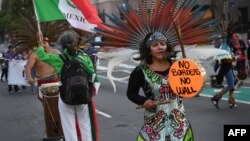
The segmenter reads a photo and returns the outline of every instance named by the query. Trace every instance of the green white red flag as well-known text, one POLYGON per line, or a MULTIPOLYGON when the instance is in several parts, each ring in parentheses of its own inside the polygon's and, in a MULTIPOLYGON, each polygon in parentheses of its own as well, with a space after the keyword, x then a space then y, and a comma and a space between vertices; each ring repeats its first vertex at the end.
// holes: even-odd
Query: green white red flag
MULTIPOLYGON (((91 32, 95 32, 93 30, 99 23, 101 26, 101 20, 98 16, 97 10, 95 8, 90 2, 89 0, 81 0, 83 3, 88 5, 82 7, 89 8, 93 8, 91 9, 86 9, 86 11, 91 11, 95 10, 95 18, 99 19, 98 21, 91 19, 90 20, 81 12, 83 9, 80 11, 76 5, 71 1, 73 0, 34 0, 34 4, 37 15, 38 21, 43 22, 45 22, 57 20, 64 20, 66 19, 70 24, 72 26, 79 29, 91 32), (93 21, 95 22, 90 22, 93 21)), ((76 2, 77 5, 80 2, 76 2)))
POLYGON ((107 29, 107 27, 103 25, 102 26, 102 21, 98 15, 98 12, 96 8, 91 4, 90 0, 71 0, 78 8, 83 14, 88 21, 93 24, 95 24, 100 28, 107 29))

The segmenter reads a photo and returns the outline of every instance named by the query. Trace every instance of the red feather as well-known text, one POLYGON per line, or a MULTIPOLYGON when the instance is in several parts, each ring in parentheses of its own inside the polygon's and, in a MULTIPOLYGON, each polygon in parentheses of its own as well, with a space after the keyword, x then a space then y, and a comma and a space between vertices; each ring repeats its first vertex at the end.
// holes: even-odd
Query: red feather
POLYGON ((196 8, 196 3, 198 0, 179 1, 173 0, 151 0, 150 6, 148 3, 147 4, 148 0, 139 0, 138 7, 140 7, 136 10, 131 7, 128 2, 124 1, 126 7, 121 9, 120 10, 122 17, 123 15, 124 20, 120 20, 118 16, 110 16, 113 24, 107 26, 112 30, 99 30, 98 33, 106 37, 111 39, 108 41, 103 41, 103 45, 115 46, 116 47, 122 47, 120 46, 135 48, 133 47, 138 47, 148 33, 157 31, 163 33, 171 44, 176 45, 181 43, 189 45, 192 44, 206 43, 210 40, 214 38, 214 34, 217 34, 217 24, 214 23, 212 19, 203 20, 203 17, 206 11, 201 10, 200 7, 196 8), (178 36, 178 32, 174 26, 174 23, 176 23, 180 29, 180 39, 178 36))

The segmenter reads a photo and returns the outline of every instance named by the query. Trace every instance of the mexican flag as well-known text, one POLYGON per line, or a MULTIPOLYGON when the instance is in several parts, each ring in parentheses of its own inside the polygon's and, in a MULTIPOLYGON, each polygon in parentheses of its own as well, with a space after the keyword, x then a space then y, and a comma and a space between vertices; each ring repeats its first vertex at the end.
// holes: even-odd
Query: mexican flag
MULTIPOLYGON (((93 32, 94 27, 97 27, 97 23, 101 25, 101 20, 98 20, 98 22, 89 22, 94 20, 90 19, 89 21, 86 17, 71 0, 34 0, 34 4, 38 20, 38 21, 43 22, 45 22, 57 20, 64 20, 66 19, 71 25, 72 26, 79 29, 91 32, 93 32)), ((90 3, 89 0, 80 0, 84 3, 88 4, 87 8, 95 8, 90 10, 93 10, 96 8, 94 6, 90 7, 89 6, 90 3)), ((98 16, 98 13, 94 13, 96 14, 96 18, 100 18, 98 16)))
POLYGON ((71 0, 78 8, 84 15, 89 22, 93 24, 95 24, 100 28, 104 29, 108 29, 108 27, 107 27, 102 24, 102 21, 98 15, 98 12, 96 8, 91 4, 90 0, 71 0))

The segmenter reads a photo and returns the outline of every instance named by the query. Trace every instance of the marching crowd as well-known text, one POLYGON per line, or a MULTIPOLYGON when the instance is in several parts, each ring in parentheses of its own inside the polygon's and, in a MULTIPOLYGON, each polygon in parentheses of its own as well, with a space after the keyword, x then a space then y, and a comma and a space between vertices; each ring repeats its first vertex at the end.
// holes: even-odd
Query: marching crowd
MULTIPOLYGON (((222 88, 220 92, 216 93, 211 99, 215 107, 219 109, 219 102, 223 95, 229 92, 229 98, 228 100, 230 108, 234 108, 237 106, 235 101, 234 92, 236 88, 235 86, 238 81, 246 79, 249 68, 249 63, 250 49, 248 41, 248 48, 243 41, 239 39, 239 34, 234 34, 229 38, 219 38, 213 42, 216 48, 224 49, 230 52, 231 56, 227 59, 215 60, 215 64, 214 69, 216 73, 216 82, 214 82, 213 87, 218 88, 222 88), (227 86, 223 86, 224 77, 226 78, 227 86), (235 74, 234 70, 237 71, 235 74)), ((23 60, 27 59, 27 63, 25 67, 25 71, 27 82, 28 84, 33 85, 37 80, 38 87, 47 83, 59 82, 61 70, 64 64, 59 54, 63 53, 58 50, 50 47, 49 37, 44 36, 39 48, 28 55, 17 55, 13 58, 11 58, 10 50, 12 46, 9 46, 9 50, 2 55, 1 64, 2 73, 1 74, 1 82, 8 82, 8 62, 12 59, 18 60, 22 59, 23 60)), ((141 105, 147 109, 150 117, 150 113, 155 108, 156 103, 150 99, 137 96, 140 86, 146 91, 145 95, 153 92, 148 85, 155 85, 145 81, 151 78, 143 78, 148 73, 147 69, 156 71, 160 80, 162 71, 162 76, 166 76, 165 71, 169 69, 171 62, 161 62, 161 59, 166 59, 163 55, 162 58, 158 55, 154 56, 154 51, 164 50, 171 51, 170 45, 166 41, 165 37, 159 33, 154 33, 145 38, 145 44, 142 45, 150 48, 149 52, 152 56, 151 60, 144 52, 140 52, 141 56, 139 59, 145 60, 150 64, 148 68, 142 65, 137 66, 130 76, 127 94, 129 99, 136 104, 141 105), (147 41, 149 37, 152 41, 151 42, 147 41)), ((60 113, 63 132, 66 140, 76 140, 79 138, 90 141, 97 137, 92 133, 93 127, 92 126, 94 115, 89 115, 91 110, 93 114, 93 101, 91 101, 87 104, 74 105, 74 106, 66 104, 59 97, 59 105, 58 105, 60 113), (74 122, 76 118, 78 122, 74 122)), ((78 34, 72 31, 68 31, 61 35, 58 41, 64 51, 63 54, 67 54, 70 57, 82 55, 87 58, 82 60, 90 60, 85 62, 89 68, 89 73, 95 73, 94 62, 92 62, 88 55, 78 48, 80 45, 80 39, 78 34)), ((13 93, 13 86, 15 93, 19 91, 22 86, 23 90, 27 87, 23 86, 13 85, 9 84, 8 89, 9 93, 13 93)), ((145 123, 145 127, 143 127, 139 138, 145 138, 143 132, 149 123, 145 123)), ((181 107, 181 99, 176 98, 178 107, 181 107)), ((183 128, 183 132, 189 130, 192 135, 191 128, 183 128)), ((42 97, 38 93, 38 97, 42 102, 42 97)), ((163 131, 159 134, 164 134, 168 132, 163 131)), ((182 120, 188 120, 184 116, 182 120)), ((98 82, 98 78, 96 77, 96 82, 98 82)), ((180 109, 182 114, 183 110, 184 109, 180 109)), ((93 84, 92 88, 96 88, 93 84)), ((173 138, 170 135, 169 138, 173 138)))
MULTIPOLYGON (((145 109, 143 117, 143 124, 137 136, 137 141, 194 141, 193 131, 191 124, 186 116, 182 97, 177 93, 175 93, 170 85, 169 79, 170 69, 173 64, 176 53, 173 49, 175 45, 184 43, 195 44, 208 42, 212 35, 208 33, 203 35, 204 31, 215 31, 211 28, 216 25, 209 24, 209 30, 205 28, 207 23, 203 24, 197 17, 201 17, 200 16, 198 7, 191 15, 178 20, 178 25, 184 25, 186 30, 182 40, 174 34, 177 22, 172 20, 180 17, 173 17, 179 15, 184 16, 183 11, 191 11, 192 7, 188 7, 191 3, 186 3, 184 7, 177 7, 175 12, 166 10, 161 6, 166 4, 166 1, 159 1, 163 3, 154 7, 159 9, 142 10, 145 5, 141 5, 141 11, 137 12, 132 10, 127 1, 124 1, 124 5, 119 9, 122 20, 116 16, 109 16, 116 26, 108 26, 117 32, 112 32, 108 29, 94 29, 97 31, 112 38, 104 43, 118 47, 138 47, 139 55, 134 59, 140 61, 140 64, 134 68, 129 77, 127 89, 127 98, 133 103, 145 109), (138 22, 142 16, 145 23, 138 22), (194 32, 202 32, 202 33, 194 33, 194 38, 189 35, 194 32), (144 95, 140 95, 140 89, 143 90, 144 95), (188 23, 189 20, 195 25, 188 23), (161 17, 171 17, 165 19, 161 17), (153 11, 157 11, 156 13, 152 14, 153 11), (192 30, 197 27, 196 31, 192 30), (195 37, 201 35, 202 37, 195 37)), ((21 54, 11 54, 13 46, 8 46, 8 51, 3 53, 1 60, 1 82, 8 82, 8 92, 11 93, 20 91, 21 86, 24 90, 25 86, 12 85, 8 81, 9 64, 10 60, 27 60, 24 73, 28 84, 32 86, 37 83, 38 98, 42 103, 44 108, 47 106, 45 101, 48 94, 57 94, 58 99, 55 106, 59 112, 60 120, 59 124, 53 122, 53 126, 61 126, 63 131, 63 136, 66 141, 98 141, 98 125, 96 117, 95 103, 92 97, 97 95, 100 84, 99 78, 96 72, 95 62, 83 48, 88 43, 74 30, 68 30, 59 35, 57 42, 61 48, 60 50, 52 48, 49 37, 44 35, 38 39, 37 44, 30 52, 26 51, 21 54), (44 90, 42 86, 47 86, 48 89, 44 90)), ((248 40, 247 44, 241 40, 239 34, 230 34, 223 37, 218 37, 214 42, 215 47, 224 50, 228 52, 227 56, 215 57, 214 61, 215 81, 213 81, 212 87, 221 88, 221 92, 215 93, 211 100, 213 105, 218 109, 221 98, 229 91, 228 103, 230 108, 236 108, 235 91, 238 88, 239 82, 243 82, 247 77, 249 72, 250 48, 250 41, 248 40), (228 85, 223 86, 224 76, 228 85)))
POLYGON ((222 88, 220 92, 216 93, 211 99, 211 100, 215 107, 219 109, 219 102, 222 97, 228 92, 229 92, 229 96, 228 101, 230 109, 231 108, 237 107, 235 100, 234 91, 239 87, 237 86, 242 85, 243 81, 247 78, 249 71, 249 59, 246 54, 249 56, 249 47, 247 48, 244 42, 240 38, 238 34, 233 34, 228 37, 229 38, 224 38, 216 40, 215 43, 215 47, 228 51, 230 54, 229 56, 222 58, 216 58, 216 60, 214 69, 216 73, 215 77, 215 81, 213 82, 211 86, 217 88, 222 88), (224 87, 222 84, 224 77, 226 78, 227 86, 228 87, 224 87))

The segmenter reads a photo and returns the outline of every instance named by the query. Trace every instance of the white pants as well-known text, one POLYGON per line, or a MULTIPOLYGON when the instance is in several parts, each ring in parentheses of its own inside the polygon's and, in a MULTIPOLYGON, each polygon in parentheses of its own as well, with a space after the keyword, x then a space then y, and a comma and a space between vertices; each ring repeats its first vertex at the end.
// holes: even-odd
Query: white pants
POLYGON ((77 117, 78 124, 80 129, 81 137, 83 141, 92 141, 91 126, 90 122, 88 105, 83 104, 81 105, 74 106, 66 104, 62 101, 60 97, 59 98, 59 105, 58 103, 60 115, 61 121, 62 126, 65 139, 65 141, 78 141, 76 126, 76 122, 75 120, 76 118, 77 117), (75 114, 76 116, 75 118, 75 114))

